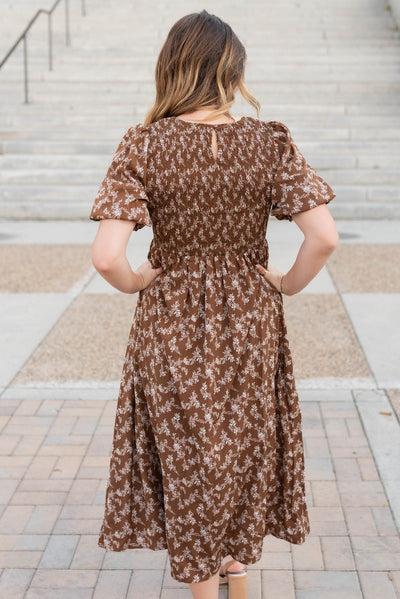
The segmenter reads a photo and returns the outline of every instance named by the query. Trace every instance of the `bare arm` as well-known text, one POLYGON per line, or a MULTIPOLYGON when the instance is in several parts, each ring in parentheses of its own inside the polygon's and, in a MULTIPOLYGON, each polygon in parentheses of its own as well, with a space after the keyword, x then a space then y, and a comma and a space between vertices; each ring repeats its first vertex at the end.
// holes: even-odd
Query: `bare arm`
MULTIPOLYGON (((339 235, 333 218, 325 203, 316 207, 293 215, 293 220, 303 233, 305 238, 300 248, 294 263, 288 272, 284 274, 283 285, 283 292, 287 295, 293 295, 304 289, 323 267, 339 242, 339 235)), ((282 273, 269 264, 268 269, 269 273, 264 275, 278 290, 282 273)), ((263 266, 257 265, 258 270, 264 274, 263 266)))
POLYGON ((163 268, 153 269, 148 260, 133 271, 126 256, 126 250, 129 239, 135 225, 135 221, 120 219, 104 219, 99 222, 99 227, 92 246, 92 262, 95 268, 104 279, 121 292, 133 294, 145 288, 163 268))

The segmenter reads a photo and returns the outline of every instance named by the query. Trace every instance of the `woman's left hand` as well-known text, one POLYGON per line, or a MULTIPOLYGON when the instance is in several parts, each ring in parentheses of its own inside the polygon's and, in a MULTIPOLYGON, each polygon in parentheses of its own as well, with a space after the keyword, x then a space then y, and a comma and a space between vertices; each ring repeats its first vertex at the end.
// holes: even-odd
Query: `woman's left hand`
POLYGON ((268 264, 268 270, 266 271, 265 267, 259 264, 256 264, 256 267, 261 274, 280 292, 280 286, 281 280, 283 273, 272 266, 268 264))
POLYGON ((139 287, 138 292, 146 288, 164 269, 161 267, 153 269, 149 260, 147 260, 139 266, 134 272, 138 277, 139 283, 139 287))

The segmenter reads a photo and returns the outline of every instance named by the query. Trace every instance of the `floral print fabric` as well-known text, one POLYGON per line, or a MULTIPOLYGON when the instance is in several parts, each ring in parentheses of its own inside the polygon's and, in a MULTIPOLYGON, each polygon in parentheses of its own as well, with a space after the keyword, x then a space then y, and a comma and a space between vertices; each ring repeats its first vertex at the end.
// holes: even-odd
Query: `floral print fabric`
POLYGON ((139 124, 127 129, 95 198, 90 219, 119 218, 135 221, 135 229, 152 225, 154 234, 147 256, 154 268, 161 266, 165 269, 139 294, 126 350, 117 407, 104 514, 98 544, 108 550, 119 551, 133 548, 168 549, 172 578, 185 583, 205 581, 218 571, 222 557, 229 554, 246 565, 260 560, 264 537, 269 534, 296 544, 303 543, 310 530, 304 487, 304 460, 301 417, 281 295, 256 269, 256 262, 268 266, 267 222, 270 214, 291 220, 291 215, 329 201, 336 195, 330 187, 305 161, 284 124, 245 117, 234 123, 210 124, 185 122, 177 117, 168 117, 146 126, 139 124), (217 155, 212 154, 211 141, 214 129, 217 139, 217 155))

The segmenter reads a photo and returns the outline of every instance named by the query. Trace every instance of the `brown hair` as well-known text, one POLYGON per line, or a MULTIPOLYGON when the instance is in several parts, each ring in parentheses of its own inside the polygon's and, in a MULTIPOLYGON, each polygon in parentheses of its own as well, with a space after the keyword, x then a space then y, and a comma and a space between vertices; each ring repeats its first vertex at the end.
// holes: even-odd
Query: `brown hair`
POLYGON ((175 116, 210 106, 217 106, 216 110, 209 114, 204 120, 209 120, 228 111, 234 103, 234 92, 238 89, 245 100, 255 107, 259 119, 260 104, 244 85, 244 67, 247 57, 245 48, 229 25, 216 16, 203 10, 198 13, 192 13, 181 18, 173 25, 160 52, 155 70, 156 98, 154 105, 147 114, 143 123, 147 125, 165 117, 175 116))

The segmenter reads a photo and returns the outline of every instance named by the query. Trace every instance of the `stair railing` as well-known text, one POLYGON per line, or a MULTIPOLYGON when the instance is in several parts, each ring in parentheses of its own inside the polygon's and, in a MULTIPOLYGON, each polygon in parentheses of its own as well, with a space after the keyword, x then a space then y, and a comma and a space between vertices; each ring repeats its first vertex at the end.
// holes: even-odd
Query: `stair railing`
MULTIPOLYGON (((49 70, 53 70, 53 54, 52 31, 52 16, 55 9, 63 0, 56 0, 53 5, 49 10, 43 9, 39 9, 7 53, 0 63, 0 70, 13 53, 22 40, 23 42, 24 80, 25 99, 25 103, 29 103, 28 94, 28 59, 27 36, 30 29, 42 13, 47 14, 48 18, 48 50, 49 70)), ((69 6, 69 0, 64 0, 65 4, 65 41, 67 46, 70 46, 70 29, 69 6)), ((86 7, 85 0, 81 0, 81 12, 82 16, 86 16, 86 7)))

